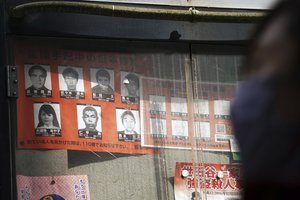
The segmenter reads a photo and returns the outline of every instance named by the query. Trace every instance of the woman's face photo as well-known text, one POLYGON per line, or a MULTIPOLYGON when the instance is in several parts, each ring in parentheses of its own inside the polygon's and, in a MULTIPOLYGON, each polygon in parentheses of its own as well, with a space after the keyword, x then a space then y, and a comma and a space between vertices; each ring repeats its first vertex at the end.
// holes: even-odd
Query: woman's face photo
POLYGON ((123 119, 123 124, 126 131, 131 132, 134 130, 135 126, 135 119, 130 115, 125 115, 123 119))
POLYGON ((47 114, 46 112, 42 111, 41 113, 41 117, 42 121, 45 126, 52 126, 53 124, 53 115, 51 114, 47 114))

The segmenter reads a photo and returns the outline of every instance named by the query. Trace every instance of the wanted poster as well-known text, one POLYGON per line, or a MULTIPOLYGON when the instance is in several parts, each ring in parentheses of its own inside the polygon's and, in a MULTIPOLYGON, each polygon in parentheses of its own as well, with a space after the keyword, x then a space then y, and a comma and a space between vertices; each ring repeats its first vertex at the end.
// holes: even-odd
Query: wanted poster
POLYGON ((177 162, 176 165, 174 180, 174 186, 175 200, 185 200, 189 199, 196 200, 229 200, 233 199, 235 200, 242 199, 241 193, 242 191, 241 182, 242 184, 241 171, 241 166, 239 165, 212 164, 208 163, 189 163, 177 162))
POLYGON ((52 95, 51 78, 50 67, 49 65, 35 64, 25 64, 24 67, 25 88, 25 92, 27 97, 51 97, 52 95))
POLYGON ((114 84, 115 81, 114 76, 114 71, 109 69, 95 68, 91 68, 90 71, 91 82, 92 94, 92 98, 95 100, 102 100, 112 102, 114 102, 115 98, 115 96, 114 91, 115 93, 114 84))
POLYGON ((140 90, 139 76, 147 75, 151 66, 151 55, 126 52, 112 52, 104 48, 93 51, 87 47, 68 49, 61 48, 60 43, 57 48, 55 42, 41 41, 36 46, 34 42, 19 39, 14 42, 14 61, 19 69, 19 96, 17 100, 17 127, 18 131, 17 145, 18 149, 61 149, 87 151, 132 154, 152 154, 156 151, 152 148, 143 148, 141 144, 140 97, 140 90), (134 69, 134 73, 128 72, 134 69))
POLYGON ((59 89, 60 97, 63 98, 67 98, 84 99, 85 97, 84 87, 83 78, 83 72, 82 68, 78 67, 68 66, 58 66, 59 85, 59 89))

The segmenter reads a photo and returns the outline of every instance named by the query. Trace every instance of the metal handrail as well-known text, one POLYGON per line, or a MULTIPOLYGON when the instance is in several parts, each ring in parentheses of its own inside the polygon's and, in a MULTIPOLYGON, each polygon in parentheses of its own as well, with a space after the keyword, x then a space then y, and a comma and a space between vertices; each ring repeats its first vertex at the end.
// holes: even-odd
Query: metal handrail
POLYGON ((85 2, 65 1, 45 1, 41 2, 35 2, 27 3, 16 6, 11 9, 11 16, 15 18, 22 18, 28 15, 36 13, 53 12, 84 14, 94 15, 111 16, 120 17, 135 18, 150 19, 163 20, 186 21, 198 22, 202 21, 223 22, 257 22, 265 16, 266 12, 264 11, 219 9, 209 10, 205 8, 201 8, 173 7, 172 8, 167 6, 163 7, 155 6, 157 7, 144 6, 129 4, 125 5, 115 4, 85 2))

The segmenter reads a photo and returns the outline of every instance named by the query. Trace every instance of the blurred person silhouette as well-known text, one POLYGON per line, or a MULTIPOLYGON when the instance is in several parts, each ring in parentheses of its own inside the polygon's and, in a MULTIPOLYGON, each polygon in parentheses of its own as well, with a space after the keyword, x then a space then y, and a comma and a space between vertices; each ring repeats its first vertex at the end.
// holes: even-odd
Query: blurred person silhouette
POLYGON ((300 123, 300 105, 300 65, 300 28, 300 0, 286 0, 280 2, 263 21, 258 28, 251 42, 245 67, 246 81, 242 84, 237 93, 231 108, 232 120, 236 137, 239 143, 244 171, 244 199, 300 199, 300 131, 299 127, 300 123))

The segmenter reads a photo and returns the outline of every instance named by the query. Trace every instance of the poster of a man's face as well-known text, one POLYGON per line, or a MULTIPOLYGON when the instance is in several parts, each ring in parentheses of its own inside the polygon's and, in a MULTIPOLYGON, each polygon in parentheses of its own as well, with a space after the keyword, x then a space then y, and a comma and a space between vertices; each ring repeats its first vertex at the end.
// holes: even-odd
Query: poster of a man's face
POLYGON ((33 104, 34 112, 34 122, 36 130, 36 136, 61 136, 60 119, 60 107, 58 103, 35 103, 33 104))
POLYGON ((65 98, 72 98, 83 99, 84 97, 84 90, 83 77, 82 68, 67 66, 58 66, 59 79, 60 97, 65 98))
POLYGON ((77 105, 77 110, 78 130, 78 136, 81 138, 101 139, 102 139, 102 135, 101 116, 101 108, 100 106, 82 105, 77 105))
POLYGON ((25 85, 25 90, 26 96, 33 97, 50 97, 52 96, 51 85, 51 81, 50 66, 48 65, 32 64, 34 65, 24 65, 25 85))
POLYGON ((121 95, 122 103, 133 104, 139 104, 139 94, 140 86, 139 75, 138 75, 134 73, 125 72, 121 71, 121 95))
POLYGON ((117 125, 118 137, 120 141, 140 141, 141 137, 140 136, 140 127, 139 112, 140 111, 136 110, 116 109, 117 125))
POLYGON ((112 70, 106 69, 92 68, 90 72, 91 72, 91 80, 92 94, 92 98, 95 100, 103 100, 107 101, 114 102, 115 97, 114 94, 114 71, 112 70))

